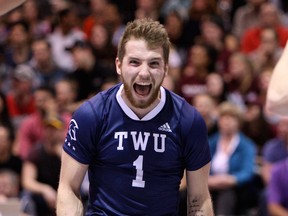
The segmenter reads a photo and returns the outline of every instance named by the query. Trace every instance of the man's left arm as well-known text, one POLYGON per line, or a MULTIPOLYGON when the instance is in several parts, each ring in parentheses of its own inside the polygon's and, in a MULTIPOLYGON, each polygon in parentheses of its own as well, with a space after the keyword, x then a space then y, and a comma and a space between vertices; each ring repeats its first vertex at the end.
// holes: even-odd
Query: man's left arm
POLYGON ((209 191, 208 186, 208 180, 210 168, 210 163, 207 164, 198 170, 192 171, 186 171, 187 189, 187 215, 190 216, 214 216, 212 202, 209 191))

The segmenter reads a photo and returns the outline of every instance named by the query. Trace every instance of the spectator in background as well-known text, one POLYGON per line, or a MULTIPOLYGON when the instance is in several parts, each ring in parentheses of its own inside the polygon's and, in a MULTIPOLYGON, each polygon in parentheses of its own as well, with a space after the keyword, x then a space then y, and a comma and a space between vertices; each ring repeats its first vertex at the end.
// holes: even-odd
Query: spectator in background
POLYGON ((82 102, 81 101, 79 102, 76 101, 78 93, 78 85, 76 81, 75 80, 67 79, 64 78, 56 82, 55 86, 56 100, 57 105, 60 113, 68 113, 71 115, 78 107, 82 102))
POLYGON ((161 1, 157 0, 136 0, 136 6, 135 15, 135 19, 150 18, 154 20, 159 20, 160 18, 160 11, 161 1))
MULTIPOLYGON (((27 159, 28 156, 32 148, 42 140, 44 135, 45 126, 44 121, 47 116, 54 115, 60 115, 55 99, 55 94, 54 89, 44 86, 40 86, 35 90, 34 94, 36 111, 30 115, 26 117, 26 118, 22 123, 17 131, 16 144, 18 151, 18 153, 22 159, 27 159)), ((68 124, 72 116, 66 113, 61 114, 61 118, 68 124)))
POLYGON ((224 28, 223 21, 220 16, 212 15, 207 15, 202 17, 200 24, 200 34, 197 38, 196 36, 196 41, 200 41, 208 46, 216 52, 217 54, 216 58, 224 49, 224 38, 225 32, 224 28))
POLYGON ((32 201, 35 203, 37 215, 46 216, 53 216, 57 214, 55 209, 56 203, 56 196, 60 173, 61 155, 62 144, 65 137, 67 127, 62 119, 55 116, 54 117, 48 116, 44 120, 43 139, 36 145, 32 149, 27 158, 24 162, 22 175, 23 189, 28 192, 32 193, 32 201))
POLYGON ((187 15, 188 17, 188 11, 187 9, 191 7, 192 0, 166 0, 161 2, 161 10, 160 12, 162 17, 165 17, 171 13, 171 11, 175 11, 176 9, 178 11, 186 17, 187 15))
POLYGON ((20 178, 18 174, 11 170, 7 169, 0 169, 0 202, 2 203, 7 201, 11 198, 20 198, 20 191, 21 193, 20 184, 20 178))
POLYGON ((238 52, 232 54, 229 58, 228 72, 223 74, 226 87, 227 87, 227 100, 235 104, 239 107, 244 111, 246 108, 245 102, 248 97, 257 97, 258 87, 256 78, 250 59, 242 53, 238 52))
POLYGON ((171 45, 169 60, 169 74, 176 84, 177 83, 178 83, 181 77, 181 69, 184 63, 182 59, 187 56, 186 49, 183 43, 183 35, 184 19, 178 10, 173 10, 165 17, 164 22, 164 26, 167 32, 170 39, 171 45))
POLYGON ((83 20, 83 31, 85 34, 87 39, 89 40, 92 34, 92 30, 93 26, 97 24, 102 25, 106 24, 105 23, 105 19, 106 13, 105 15, 106 8, 108 4, 107 0, 89 0, 90 12, 88 16, 83 20))
POLYGON ((185 47, 189 47, 194 44, 196 36, 200 35, 200 30, 201 20, 203 16, 210 15, 216 15, 217 13, 217 5, 215 0, 193 0, 191 4, 191 6, 188 10, 188 19, 186 23, 185 21, 184 31, 184 36, 183 40, 185 41, 185 47))
POLYGON ((0 124, 4 124, 13 129, 14 131, 13 124, 13 123, 11 119, 10 114, 8 110, 7 100, 6 99, 6 95, 2 92, 0 90, 0 124))
POLYGON ((68 78, 76 81, 78 86, 78 96, 77 101, 85 100, 93 95, 99 91, 102 84, 107 78, 112 77, 117 77, 115 70, 111 70, 111 68, 104 67, 95 57, 91 45, 87 42, 80 41, 76 41, 72 46, 67 48, 71 53, 76 67, 76 70, 67 76, 68 78))
POLYGON ((105 26, 108 30, 112 38, 111 37, 111 42, 113 46, 117 48, 118 44, 125 29, 125 25, 123 23, 122 18, 116 5, 114 4, 108 4, 106 9, 105 14, 106 19, 105 22, 105 26))
POLYGON ((288 155, 288 119, 286 118, 281 118, 278 123, 276 127, 276 136, 265 143, 262 152, 262 175, 264 183, 266 184, 270 181, 271 175, 271 168, 273 164, 281 160, 286 158, 288 155))
POLYGON ((20 197, 22 190, 22 186, 20 181, 22 169, 22 161, 13 151, 14 145, 13 147, 15 137, 14 130, 8 125, 0 123, 0 202, 8 202, 10 198, 16 198, 20 199, 20 197))
POLYGON ((288 215, 288 183, 287 185, 288 179, 288 157, 285 158, 285 159, 281 161, 276 163, 273 167, 271 173, 271 178, 269 183, 268 184, 267 198, 268 200, 268 211, 271 216, 284 216, 288 215))
POLYGON ((207 127, 208 135, 209 136, 210 136, 216 132, 218 131, 217 122, 218 115, 217 108, 218 104, 216 104, 212 97, 208 94, 199 94, 194 97, 192 105, 199 111, 205 122, 207 127))
POLYGON ((211 51, 212 55, 210 57, 214 62, 215 66, 214 67, 216 72, 223 73, 227 68, 229 58, 233 53, 237 51, 237 44, 238 42, 236 38, 230 35, 230 37, 226 37, 226 34, 223 21, 220 16, 214 15, 207 15, 202 18, 201 22, 200 31, 201 31, 200 35, 196 37, 195 41, 199 41, 209 47, 211 51))
POLYGON ((108 68, 110 68, 110 70, 115 70, 115 60, 116 56, 117 48, 113 46, 112 42, 112 38, 110 33, 107 28, 104 25, 96 24, 92 27, 92 31, 91 36, 89 41, 93 50, 93 54, 94 54, 98 62, 101 62, 102 65, 108 68))
MULTIPOLYGON (((5 45, 0 45, 0 91, 6 94, 7 90, 8 92, 10 82, 11 74, 13 69, 6 61, 4 53, 5 47, 5 45)), ((1 38, 1 34, 0 36, 1 38)))
POLYGON ((282 24, 279 16, 279 11, 276 6, 271 3, 267 2, 268 3, 263 3, 260 8, 259 20, 259 24, 245 31, 242 38, 241 39, 241 51, 245 53, 249 53, 255 50, 259 47, 261 39, 261 33, 264 29, 269 28, 271 28, 275 30, 278 36, 278 41, 279 45, 283 48, 285 45, 287 41, 288 37, 288 28, 282 24))
POLYGON ((19 20, 8 24, 8 31, 7 45, 4 47, 6 48, 4 52, 5 54, 5 60, 7 64, 13 68, 15 68, 18 64, 27 63, 31 58, 31 49, 30 44, 31 40, 29 26, 25 21, 21 20, 19 20))
POLYGON ((33 55, 31 60, 29 64, 33 69, 35 72, 36 78, 35 76, 37 86, 47 85, 51 87, 54 87, 55 83, 66 75, 67 72, 60 68, 56 63, 53 57, 50 43, 44 38, 40 38, 42 39, 34 39, 31 45, 33 55))
POLYGON ((48 16, 46 17, 41 14, 40 7, 39 7, 41 3, 38 2, 40 1, 32 0, 26 0, 21 9, 23 14, 23 20, 25 20, 29 26, 29 33, 31 38, 33 39, 46 36, 47 35, 51 33, 52 29, 52 25, 51 21, 48 16))
POLYGON ((80 40, 84 40, 85 36, 83 32, 79 27, 79 18, 78 20, 76 9, 72 6, 68 4, 67 8, 60 10, 57 14, 58 22, 55 27, 54 31, 48 36, 48 40, 51 45, 52 55, 56 64, 62 69, 69 72, 73 71, 75 69, 75 65, 70 52, 67 52, 66 47, 72 46, 74 42, 80 40))
POLYGON ((240 39, 243 35, 246 30, 259 24, 259 18, 260 6, 266 1, 264 0, 247 0, 245 5, 241 6, 240 7, 236 9, 233 22, 232 33, 238 37, 240 39))
POLYGON ((8 126, 4 124, 0 124, 0 170, 10 170, 17 174, 19 178, 21 176, 22 166, 22 161, 18 156, 14 154, 13 149, 13 145, 15 138, 15 131, 8 126))
POLYGON ((164 25, 167 32, 169 36, 170 40, 170 41, 180 52, 184 52, 183 49, 185 49, 185 45, 183 39, 184 35, 183 32, 185 22, 185 18, 183 16, 177 9, 170 11, 164 19, 164 25))
POLYGON ((7 92, 6 97, 8 109, 10 115, 15 128, 16 130, 24 118, 31 114, 35 112, 35 103, 33 93, 34 82, 35 76, 34 72, 32 68, 26 64, 19 64, 13 72, 10 90, 7 92))
POLYGON ((206 80, 206 84, 207 94, 213 99, 215 104, 217 104, 217 105, 226 100, 226 93, 225 84, 222 76, 221 75, 221 74, 215 72, 211 72, 213 73, 208 74, 206 80))
POLYGON ((260 34, 260 43, 257 49, 248 54, 248 56, 251 60, 251 62, 254 68, 255 73, 258 74, 262 70, 269 67, 274 68, 284 49, 280 46, 277 33, 274 28, 264 28, 260 34))
POLYGON ((258 154, 261 155, 262 150, 264 143, 275 136, 275 131, 273 123, 270 122, 269 118, 272 118, 267 113, 264 108, 264 106, 266 99, 268 85, 270 81, 272 70, 271 68, 264 68, 258 75, 256 81, 257 88, 258 90, 257 95, 253 94, 245 98, 245 103, 246 109, 244 117, 243 126, 243 132, 253 140, 257 144, 258 150, 258 154))
POLYGON ((259 202, 259 206, 260 212, 264 215, 268 215, 267 202, 267 186, 269 183, 271 179, 271 172, 273 165, 280 161, 285 159, 288 155, 288 141, 287 137, 288 131, 288 119, 286 118, 281 118, 278 123, 276 127, 276 136, 265 142, 261 153, 262 158, 262 162, 261 175, 264 185, 264 186, 259 202))
POLYGON ((255 143, 241 132, 242 114, 238 107, 228 102, 224 102, 219 105, 218 132, 210 137, 209 141, 212 158, 211 165, 211 173, 208 182, 214 206, 215 215, 247 215, 247 204, 248 200, 245 196, 244 192, 248 192, 249 185, 253 180, 255 173, 254 173, 256 154, 255 143))
POLYGON ((206 92, 206 79, 208 74, 214 71, 214 63, 211 57, 211 52, 210 48, 206 45, 200 44, 195 44, 190 48, 188 56, 186 65, 183 66, 182 75, 180 81, 180 93, 187 101, 191 102, 194 96, 198 94, 206 92))

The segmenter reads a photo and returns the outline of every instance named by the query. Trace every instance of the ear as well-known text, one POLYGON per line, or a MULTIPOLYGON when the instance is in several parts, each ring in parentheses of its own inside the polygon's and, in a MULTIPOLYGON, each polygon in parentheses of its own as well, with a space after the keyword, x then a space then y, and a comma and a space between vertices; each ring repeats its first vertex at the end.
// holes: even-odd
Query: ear
POLYGON ((168 74, 169 69, 168 62, 164 67, 165 72, 165 76, 169 75, 168 74))
POLYGON ((121 75, 121 63, 118 57, 116 57, 115 62, 116 70, 118 75, 121 75))

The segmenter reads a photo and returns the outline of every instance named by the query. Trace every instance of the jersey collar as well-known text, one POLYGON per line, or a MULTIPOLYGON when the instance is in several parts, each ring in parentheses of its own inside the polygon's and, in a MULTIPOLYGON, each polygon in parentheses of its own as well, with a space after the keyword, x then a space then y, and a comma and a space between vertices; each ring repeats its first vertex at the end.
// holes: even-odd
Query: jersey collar
POLYGON ((156 116, 163 108, 165 104, 166 100, 166 94, 165 90, 161 85, 160 90, 160 101, 158 105, 152 110, 148 113, 142 118, 140 119, 130 108, 125 102, 121 96, 121 93, 124 87, 124 85, 122 84, 117 92, 116 97, 117 101, 119 104, 121 108, 127 116, 134 120, 142 121, 146 121, 150 120, 156 116))

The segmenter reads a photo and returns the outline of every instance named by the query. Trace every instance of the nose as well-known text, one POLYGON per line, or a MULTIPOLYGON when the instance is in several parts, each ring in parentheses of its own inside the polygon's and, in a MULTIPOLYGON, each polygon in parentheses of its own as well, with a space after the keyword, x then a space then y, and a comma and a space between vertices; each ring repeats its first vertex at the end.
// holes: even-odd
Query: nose
POLYGON ((141 78, 145 78, 149 77, 150 73, 149 70, 149 66, 146 64, 142 64, 140 68, 139 75, 141 78))

